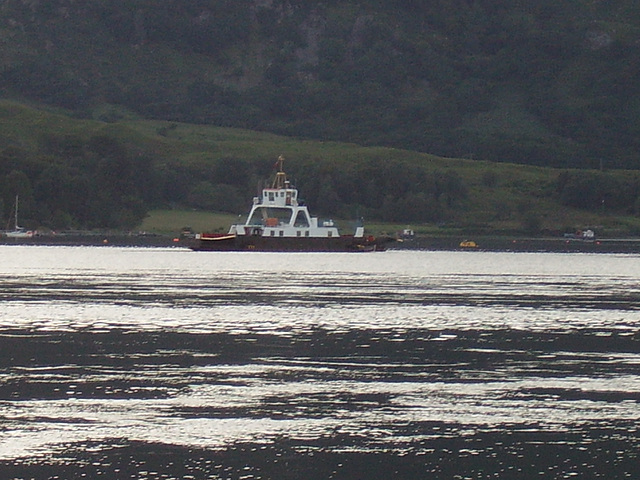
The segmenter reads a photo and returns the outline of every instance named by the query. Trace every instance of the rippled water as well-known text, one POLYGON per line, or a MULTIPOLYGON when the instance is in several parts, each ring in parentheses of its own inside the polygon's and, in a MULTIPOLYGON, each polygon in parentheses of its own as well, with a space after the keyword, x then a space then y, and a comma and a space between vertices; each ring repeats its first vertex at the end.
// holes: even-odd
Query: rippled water
POLYGON ((640 444, 640 255, 395 251, 367 254, 196 253, 179 249, 150 249, 35 247, 0 247, 0 478, 193 478, 272 479, 379 478, 636 478, 640 444))

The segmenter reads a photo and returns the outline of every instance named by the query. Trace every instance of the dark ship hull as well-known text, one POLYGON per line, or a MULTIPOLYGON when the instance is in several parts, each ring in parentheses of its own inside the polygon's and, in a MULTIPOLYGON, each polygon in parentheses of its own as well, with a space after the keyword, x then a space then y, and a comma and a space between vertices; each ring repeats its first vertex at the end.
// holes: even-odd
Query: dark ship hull
POLYGON ((353 236, 325 237, 271 237, 244 235, 221 234, 201 234, 199 238, 193 239, 193 243, 190 248, 197 251, 251 251, 274 252, 360 252, 383 251, 389 240, 370 237, 357 238, 353 236))

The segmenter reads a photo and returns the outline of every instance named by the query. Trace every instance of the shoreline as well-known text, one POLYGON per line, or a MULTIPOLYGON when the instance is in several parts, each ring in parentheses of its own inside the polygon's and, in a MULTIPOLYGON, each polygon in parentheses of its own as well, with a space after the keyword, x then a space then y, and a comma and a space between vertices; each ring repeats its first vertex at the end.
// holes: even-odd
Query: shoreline
POLYGON ((389 248, 396 250, 402 249, 425 250, 478 251, 539 252, 552 252, 561 253, 565 252, 586 253, 640 253, 640 238, 618 239, 600 239, 589 241, 559 237, 528 237, 488 236, 464 237, 460 236, 436 237, 421 236, 410 240, 399 241, 389 248), (463 241, 472 241, 476 247, 461 246, 463 241))
MULTIPOLYGON (((414 250, 461 251, 553 252, 600 253, 640 253, 640 238, 602 239, 588 241, 558 237, 520 237, 498 236, 472 236, 466 237, 458 236, 417 236, 413 239, 389 243, 387 250, 414 250), (470 241, 477 246, 460 246, 463 241, 470 241)), ((189 238, 154 234, 101 233, 90 233, 86 234, 74 234, 37 236, 30 238, 14 238, 0 237, 0 245, 77 246, 155 247, 162 248, 176 247, 189 248, 193 240, 189 238)))
POLYGON ((187 248, 189 239, 162 235, 148 234, 131 234, 119 232, 121 233, 85 233, 53 235, 41 235, 28 238, 16 238, 0 237, 0 245, 22 245, 45 246, 108 246, 131 247, 174 247, 178 246, 187 248))

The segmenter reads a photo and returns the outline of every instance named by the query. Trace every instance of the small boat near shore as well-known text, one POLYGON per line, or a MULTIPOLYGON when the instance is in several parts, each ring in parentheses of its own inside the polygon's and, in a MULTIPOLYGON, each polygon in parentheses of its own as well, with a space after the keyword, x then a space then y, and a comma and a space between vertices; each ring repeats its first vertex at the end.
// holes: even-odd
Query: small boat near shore
POLYGON ((363 226, 358 224, 353 235, 341 235, 337 227, 332 220, 321 221, 316 217, 311 216, 306 205, 299 199, 297 189, 291 185, 283 169, 284 158, 280 156, 277 163, 278 170, 270 188, 263 189, 260 196, 254 197, 252 206, 244 223, 231 225, 227 234, 211 233, 197 233, 190 249, 198 251, 269 251, 292 252, 367 252, 384 250, 387 243, 394 239, 388 238, 379 238, 365 235, 363 226))
POLYGON ((20 196, 16 195, 14 209, 14 226, 13 230, 6 229, 3 233, 2 231, 2 235, 8 238, 18 239, 33 238, 35 233, 31 230, 27 230, 26 228, 19 226, 18 220, 19 202, 19 197, 20 196))

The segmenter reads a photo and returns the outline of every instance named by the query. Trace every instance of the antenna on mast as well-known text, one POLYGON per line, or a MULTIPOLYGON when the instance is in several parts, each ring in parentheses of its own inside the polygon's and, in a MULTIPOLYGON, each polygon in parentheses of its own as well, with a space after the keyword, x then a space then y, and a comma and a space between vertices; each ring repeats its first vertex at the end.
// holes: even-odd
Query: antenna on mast
POLYGON ((286 188, 287 181, 286 174, 283 169, 284 156, 280 155, 277 160, 276 165, 278 167, 278 171, 274 179, 272 186, 273 189, 282 189, 286 188))

